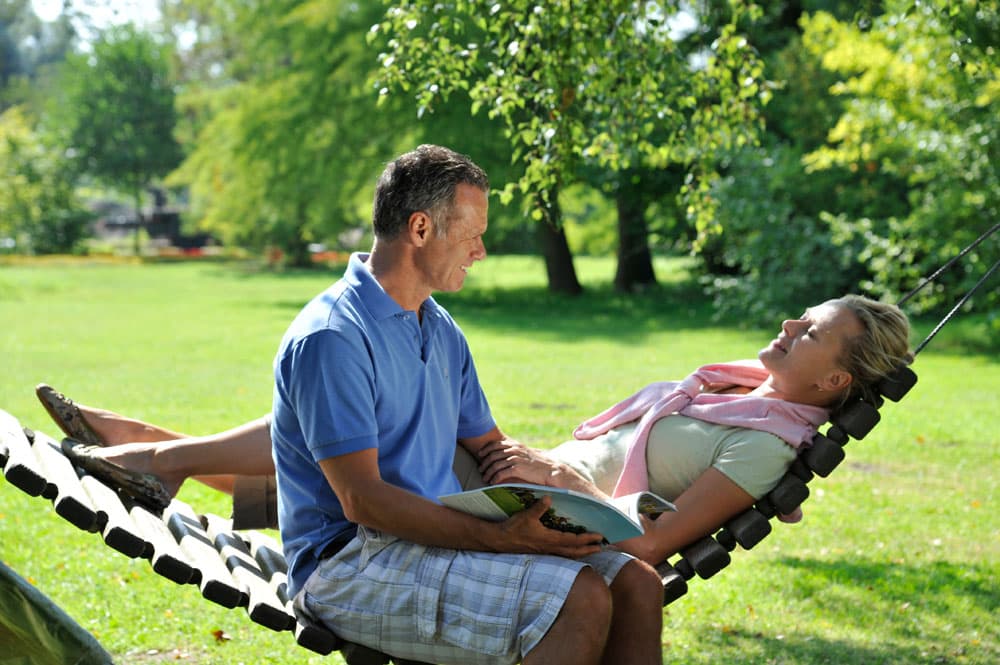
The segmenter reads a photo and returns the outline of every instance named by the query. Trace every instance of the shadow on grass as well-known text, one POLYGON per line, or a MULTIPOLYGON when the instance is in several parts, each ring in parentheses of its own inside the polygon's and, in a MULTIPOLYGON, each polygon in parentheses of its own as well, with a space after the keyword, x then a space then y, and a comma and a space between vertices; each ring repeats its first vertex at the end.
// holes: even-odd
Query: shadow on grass
POLYGON ((944 616, 955 609, 952 602, 955 598, 960 597, 988 615, 1000 611, 1000 590, 994 577, 996 571, 985 566, 973 564, 958 565, 947 561, 935 561, 922 565, 860 559, 822 560, 791 558, 778 559, 779 563, 795 570, 795 586, 798 593, 809 596, 832 611, 842 613, 847 609, 830 602, 836 600, 830 588, 839 587, 848 593, 874 594, 875 599, 866 597, 868 602, 886 603, 888 608, 899 608, 919 596, 921 609, 944 616))
POLYGON ((559 338, 607 337, 616 339, 637 340, 650 333, 723 326, 723 322, 713 320, 711 307, 693 282, 655 286, 638 293, 628 294, 617 293, 609 285, 591 286, 578 296, 572 297, 552 293, 543 287, 510 289, 468 289, 461 292, 436 295, 436 299, 450 311, 462 325, 474 324, 500 331, 521 332, 530 331, 535 335, 559 338))
MULTIPOLYGON (((878 647, 865 646, 847 641, 817 638, 811 635, 766 635, 735 628, 720 642, 726 651, 735 654, 732 658, 726 658, 726 662, 777 665, 811 664, 824 663, 842 665, 893 665, 923 663, 945 665, 970 662, 954 658, 942 648, 932 647, 938 653, 931 653, 923 646, 901 644, 884 639, 878 647)), ((716 653, 704 662, 719 662, 716 653)))
MULTIPOLYGON (((609 285, 588 285, 581 296, 569 296, 552 293, 545 286, 509 288, 467 286, 458 293, 435 293, 434 298, 451 313, 462 326, 482 326, 497 331, 524 332, 529 331, 534 335, 557 338, 602 337, 639 340, 649 332, 738 325, 737 321, 725 322, 713 320, 711 304, 702 294, 694 281, 653 286, 644 291, 631 294, 616 293, 609 285)), ((340 272, 332 271, 293 270, 265 274, 268 278, 308 284, 329 276, 331 284, 340 272)), ((289 311, 289 319, 306 303, 302 300, 291 298, 261 303, 268 306, 289 311)), ((239 271, 240 278, 252 279, 258 274, 251 270, 239 271)))
POLYGON ((945 664, 998 662, 995 620, 1000 604, 994 569, 988 565, 962 564, 939 561, 918 565, 850 558, 825 560, 785 557, 774 562, 789 568, 787 601, 779 604, 788 613, 787 630, 755 631, 740 625, 720 629, 716 624, 697 630, 699 648, 711 656, 703 662, 760 663, 803 663, 872 664, 924 663, 945 664), (824 626, 810 631, 810 616, 796 616, 797 601, 807 601, 824 626), (837 634, 858 635, 857 641, 837 634))

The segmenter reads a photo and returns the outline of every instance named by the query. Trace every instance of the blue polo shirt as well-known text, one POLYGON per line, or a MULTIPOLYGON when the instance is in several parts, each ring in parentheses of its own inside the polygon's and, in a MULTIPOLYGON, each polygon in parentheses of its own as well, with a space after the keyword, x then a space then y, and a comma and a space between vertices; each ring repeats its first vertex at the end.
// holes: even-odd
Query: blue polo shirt
POLYGON ((305 306, 283 337, 274 363, 275 379, 271 436, 277 476, 278 514, 284 552, 289 565, 289 592, 297 594, 317 565, 317 554, 337 535, 357 528, 344 517, 343 509, 317 463, 323 459, 375 448, 383 480, 436 502, 437 496, 461 490, 452 469, 456 439, 480 436, 495 426, 464 335, 449 314, 430 297, 421 306, 422 321, 389 297, 363 264, 368 255, 355 253, 351 258, 344 277, 305 306))

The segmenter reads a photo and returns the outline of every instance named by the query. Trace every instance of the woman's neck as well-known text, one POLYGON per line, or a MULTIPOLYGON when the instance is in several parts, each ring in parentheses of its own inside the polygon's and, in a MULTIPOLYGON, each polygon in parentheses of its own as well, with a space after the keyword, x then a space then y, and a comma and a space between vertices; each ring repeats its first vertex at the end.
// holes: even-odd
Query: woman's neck
POLYGON ((757 397, 780 399, 785 401, 827 408, 836 400, 837 394, 823 390, 815 386, 804 387, 800 389, 784 389, 775 385, 771 377, 770 377, 748 393, 757 397))

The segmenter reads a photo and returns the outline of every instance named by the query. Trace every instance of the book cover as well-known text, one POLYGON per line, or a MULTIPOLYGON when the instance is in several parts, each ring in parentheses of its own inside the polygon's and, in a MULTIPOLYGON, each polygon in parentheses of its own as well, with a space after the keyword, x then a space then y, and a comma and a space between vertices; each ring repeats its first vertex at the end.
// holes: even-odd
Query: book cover
POLYGON ((642 535, 643 531, 639 515, 644 514, 651 516, 676 509, 673 504, 651 492, 641 492, 616 498, 606 501, 575 491, 541 485, 508 483, 438 497, 444 505, 492 521, 501 521, 526 508, 545 495, 552 498, 552 505, 540 520, 549 528, 576 533, 592 532, 602 534, 607 541, 612 543, 642 535))

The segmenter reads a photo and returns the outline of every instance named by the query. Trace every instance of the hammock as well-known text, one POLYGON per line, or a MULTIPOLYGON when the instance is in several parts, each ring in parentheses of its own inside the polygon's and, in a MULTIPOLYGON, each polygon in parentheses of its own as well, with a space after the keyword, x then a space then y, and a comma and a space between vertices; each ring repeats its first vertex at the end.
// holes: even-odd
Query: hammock
MULTIPOLYGON (((10 414, 0 409, 0 464, 7 481, 27 494, 51 501, 57 514, 84 531, 100 534, 105 544, 131 558, 145 558, 156 573, 180 585, 196 585, 204 598, 228 608, 243 607, 251 621, 273 630, 290 632, 299 645, 323 655, 339 649, 349 665, 385 665, 391 656, 342 640, 326 629, 297 617, 287 592, 287 566, 278 543, 269 535, 254 530, 234 531, 230 520, 211 514, 198 514, 187 504, 175 498, 160 516, 77 468, 64 455, 58 440, 24 427, 10 414)), ((751 508, 732 519, 717 532, 682 548, 675 562, 665 561, 657 567, 665 590, 665 605, 683 596, 695 575, 707 580, 731 562, 730 553, 738 546, 749 551, 771 532, 771 517, 792 512, 809 496, 808 483, 816 476, 825 477, 846 457, 843 448, 850 438, 861 439, 879 422, 878 404, 857 401, 836 413, 826 434, 816 433, 811 446, 798 457, 776 487, 751 508)), ((915 373, 903 366, 879 385, 880 394, 896 402, 917 382, 915 373)), ((396 665, 406 665, 412 661, 394 659, 396 665)))
POLYGON ((731 562, 730 554, 738 545, 745 550, 751 549, 772 531, 770 519, 779 514, 792 513, 809 495, 808 483, 816 476, 827 477, 845 458, 844 446, 853 438, 859 440, 865 437, 880 420, 879 409, 884 402, 882 397, 895 401, 901 399, 917 381, 916 375, 909 367, 901 366, 877 386, 881 396, 876 404, 858 400, 832 413, 828 430, 814 436, 810 446, 797 457, 775 487, 752 507, 726 522, 716 534, 707 536, 681 549, 675 562, 666 561, 657 566, 665 590, 664 605, 669 604, 687 592, 687 582, 696 576, 707 580, 731 562))
MULTIPOLYGON (((160 516, 77 468, 64 455, 58 440, 22 426, 14 416, 0 409, 0 464, 7 482, 26 493, 51 502, 56 513, 81 530, 101 535, 105 544, 128 557, 146 559, 156 573, 180 585, 197 587, 203 597, 226 608, 243 608, 251 621, 276 631, 291 633, 299 645, 324 655, 339 649, 349 665, 385 665, 390 657, 359 645, 345 642, 326 629, 297 618, 287 591, 287 566, 280 546, 273 537, 259 531, 232 531, 231 520, 210 514, 198 514, 187 504, 175 498, 160 516)), ((396 659, 396 665, 417 665, 408 661, 396 659)))

